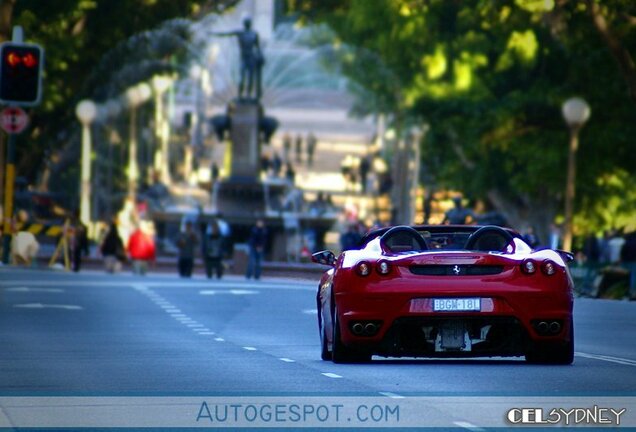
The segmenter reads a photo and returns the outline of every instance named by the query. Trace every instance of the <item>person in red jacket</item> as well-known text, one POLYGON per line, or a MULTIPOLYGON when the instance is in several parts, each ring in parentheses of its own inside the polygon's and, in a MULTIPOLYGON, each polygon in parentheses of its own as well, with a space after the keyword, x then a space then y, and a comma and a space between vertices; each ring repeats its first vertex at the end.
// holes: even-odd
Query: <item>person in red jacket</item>
POLYGON ((155 243, 150 229, 142 221, 142 224, 138 225, 131 235, 129 239, 127 247, 129 256, 132 262, 133 274, 145 275, 147 271, 149 263, 154 263, 156 256, 155 243))

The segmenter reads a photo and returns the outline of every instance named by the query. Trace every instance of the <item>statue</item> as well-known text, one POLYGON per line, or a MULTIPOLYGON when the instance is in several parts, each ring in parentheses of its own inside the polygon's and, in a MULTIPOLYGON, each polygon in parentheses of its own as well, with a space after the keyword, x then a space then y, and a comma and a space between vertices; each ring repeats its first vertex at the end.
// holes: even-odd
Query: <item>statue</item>
POLYGON ((250 98, 258 100, 261 96, 261 70, 264 63, 264 58, 260 49, 258 33, 251 29, 252 25, 252 18, 246 17, 243 21, 243 30, 237 30, 229 32, 216 32, 212 35, 221 36, 235 36, 238 38, 241 60, 240 68, 239 95, 239 99, 250 98), (247 80, 247 93, 244 95, 246 78, 247 80))

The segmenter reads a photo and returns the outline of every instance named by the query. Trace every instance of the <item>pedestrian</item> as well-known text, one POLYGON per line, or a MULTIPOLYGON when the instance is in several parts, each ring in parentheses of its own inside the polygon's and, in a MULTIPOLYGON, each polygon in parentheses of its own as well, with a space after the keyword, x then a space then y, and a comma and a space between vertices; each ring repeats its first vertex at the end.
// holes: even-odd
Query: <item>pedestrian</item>
POLYGON ((296 161, 299 165, 302 161, 302 138, 300 134, 297 134, 297 135, 295 139, 295 147, 296 161))
POLYGON ((629 272, 629 288, 628 295, 631 300, 636 300, 636 231, 630 233, 625 236, 625 242, 621 249, 621 260, 623 265, 629 272))
POLYGON ((453 198, 454 208, 446 212, 442 224, 461 225, 466 224, 474 220, 475 216, 472 210, 468 208, 463 207, 462 198, 458 196, 453 198))
POLYGON ((220 173, 219 167, 218 166, 216 162, 215 161, 212 163, 211 170, 211 181, 213 186, 217 181, 219 177, 220 173))
POLYGON ((283 138, 283 147, 284 153, 283 155, 285 163, 290 161, 290 156, 292 144, 292 139, 289 133, 285 133, 284 137, 283 138))
POLYGON ((351 223, 347 226, 347 230, 342 234, 340 239, 341 247, 341 251, 345 251, 355 249, 357 249, 362 238, 360 234, 356 223, 351 223))
POLYGON ((625 243, 625 239, 622 235, 622 230, 613 230, 608 241, 609 255, 610 264, 618 264, 621 260, 621 252, 623 247, 625 243))
POLYGON ((193 223, 190 219, 185 222, 185 228, 179 235, 176 241, 176 244, 179 252, 178 257, 178 269, 180 277, 191 278, 194 266, 195 252, 197 246, 199 242, 199 239, 194 229, 193 223))
POLYGON ((258 218, 255 225, 251 230, 248 242, 249 248, 249 255, 246 276, 247 280, 253 277, 257 280, 260 279, 261 273, 261 264, 267 240, 268 233, 263 220, 258 218))
POLYGON ((295 180, 295 176, 296 174, 291 163, 292 162, 287 162, 286 165, 285 173, 285 177, 290 184, 294 186, 295 180))
POLYGON ((75 272, 79 272, 82 264, 82 256, 89 256, 89 245, 86 225, 81 222, 78 211, 73 215, 73 230, 71 238, 70 246, 72 262, 72 270, 75 272))
POLYGON ((361 189, 362 193, 366 193, 367 187, 367 177, 371 167, 369 157, 365 155, 360 161, 358 169, 360 178, 361 189))
POLYGON ((538 247, 539 245, 539 241, 537 235, 535 234, 534 229, 532 226, 527 226, 523 234, 522 235, 523 240, 531 247, 533 248, 533 249, 538 247))
POLYGON ((274 154, 271 163, 272 173, 274 177, 279 177, 281 173, 282 165, 282 161, 278 153, 279 152, 274 152, 274 154))
POLYGON ((210 223, 207 227, 203 243, 203 255, 206 273, 208 280, 212 277, 213 273, 216 273, 217 279, 221 279, 223 275, 223 267, 224 245, 225 240, 220 230, 218 222, 215 220, 210 223))
POLYGON ((126 261, 126 255, 124 245, 118 231, 116 221, 112 221, 110 225, 107 233, 100 246, 100 251, 104 259, 105 270, 109 273, 115 273, 121 271, 123 263, 126 261))
POLYGON ((561 231, 559 227, 555 224, 554 223, 550 225, 549 234, 549 238, 548 247, 551 249, 555 250, 559 249, 559 248, 561 244, 561 231))
POLYGON ((317 140, 313 132, 310 132, 307 138, 307 166, 312 168, 313 164, 313 160, 315 151, 317 144, 317 140))
POLYGON ((40 248, 40 244, 32 233, 26 230, 29 219, 28 213, 24 210, 19 210, 17 213, 17 219, 18 231, 12 238, 10 248, 11 262, 18 265, 32 266, 36 264, 36 258, 40 248))
POLYGON ((131 261, 132 259, 133 274, 141 275, 145 275, 148 269, 149 264, 154 262, 156 258, 155 245, 150 232, 150 228, 146 222, 138 223, 130 237, 128 243, 128 251, 131 261))

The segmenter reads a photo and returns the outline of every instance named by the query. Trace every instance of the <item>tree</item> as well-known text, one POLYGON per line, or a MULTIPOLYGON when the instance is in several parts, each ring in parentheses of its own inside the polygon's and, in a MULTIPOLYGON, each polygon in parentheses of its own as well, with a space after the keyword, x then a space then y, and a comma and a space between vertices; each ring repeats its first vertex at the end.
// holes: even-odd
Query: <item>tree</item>
MULTIPOLYGON (((0 0, 0 38, 8 39, 13 25, 23 26, 26 40, 41 44, 46 51, 44 87, 42 105, 30 110, 31 126, 29 135, 19 136, 17 172, 34 183, 45 165, 57 165, 60 171, 67 171, 69 161, 75 161, 79 155, 79 145, 74 108, 78 101, 87 97, 100 101, 131 84, 134 79, 145 79, 161 69, 170 69, 169 59, 174 55, 184 57, 184 45, 189 37, 187 30, 190 20, 173 21, 175 17, 198 18, 209 13, 222 11, 236 4, 239 0, 115 0, 101 1, 67 0, 44 1, 38 0, 0 0)), ((74 170, 69 178, 77 178, 74 170)))
MULTIPOLYGON (((633 47, 636 34, 632 26, 617 24, 621 17, 634 15, 632 2, 503 0, 499 1, 467 0, 349 0, 345 2, 298 0, 288 3, 303 19, 327 23, 336 34, 336 42, 360 48, 361 56, 350 56, 349 62, 354 64, 372 52, 395 78, 391 86, 361 67, 344 69, 353 80, 378 99, 391 102, 390 109, 404 116, 428 121, 431 131, 422 146, 422 164, 439 186, 460 189, 501 211, 516 228, 533 225, 544 238, 548 226, 561 213, 567 151, 567 132, 560 111, 562 101, 573 95, 582 95, 592 105, 592 119, 582 132, 579 159, 576 226, 578 230, 603 228, 614 223, 602 209, 614 196, 629 197, 629 186, 635 179, 628 155, 635 150, 632 137, 636 130, 633 105, 626 90, 630 86, 629 63, 626 47, 633 47), (619 42, 617 50, 609 49, 607 39, 599 36, 599 13, 614 25, 612 34, 619 42), (399 93, 390 91, 392 87, 400 88, 399 93)), ((633 213, 636 203, 633 197, 619 211, 633 213)))

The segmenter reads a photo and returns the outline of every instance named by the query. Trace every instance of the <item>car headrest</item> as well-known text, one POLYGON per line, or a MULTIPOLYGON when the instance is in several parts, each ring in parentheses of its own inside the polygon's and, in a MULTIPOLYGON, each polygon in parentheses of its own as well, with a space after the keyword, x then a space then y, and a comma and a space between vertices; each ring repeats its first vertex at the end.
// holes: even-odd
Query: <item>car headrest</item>
POLYGON ((395 253, 415 251, 421 251, 428 250, 428 246, 424 239, 416 230, 409 226, 395 226, 383 234, 380 239, 380 245, 386 250, 395 253))
POLYGON ((465 249, 469 250, 482 251, 504 252, 508 251, 508 247, 513 241, 513 237, 511 233, 498 226, 484 226, 471 234, 466 243, 465 249))

